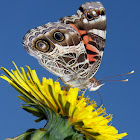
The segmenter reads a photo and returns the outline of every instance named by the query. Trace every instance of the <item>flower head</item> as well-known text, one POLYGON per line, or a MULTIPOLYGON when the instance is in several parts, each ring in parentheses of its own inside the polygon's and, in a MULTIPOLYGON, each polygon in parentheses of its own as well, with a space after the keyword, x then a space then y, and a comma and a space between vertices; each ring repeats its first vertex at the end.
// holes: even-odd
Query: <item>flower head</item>
MULTIPOLYGON (((35 121, 38 122, 46 118, 47 122, 47 123, 45 127, 40 130, 32 131, 28 134, 31 136, 39 131, 42 135, 48 133, 51 126, 50 125, 56 126, 56 124, 61 125, 56 121, 56 117, 59 120, 64 119, 63 120, 67 126, 67 129, 64 132, 66 133, 68 130, 72 133, 68 133, 69 135, 74 132, 75 133, 79 136, 78 134, 80 133, 84 139, 109 140, 115 140, 120 139, 128 134, 126 133, 118 134, 118 130, 115 129, 110 123, 112 119, 112 115, 107 115, 106 110, 101 106, 100 108, 96 109, 96 102, 90 101, 92 102, 89 102, 89 98, 84 98, 84 93, 80 96, 78 96, 78 88, 71 88, 67 91, 66 89, 62 90, 60 85, 59 82, 55 82, 54 83, 52 79, 47 79, 44 77, 42 78, 42 82, 40 82, 35 70, 31 70, 29 66, 27 66, 27 75, 22 67, 21 68, 21 73, 15 64, 13 61, 16 69, 14 72, 12 69, 10 73, 6 68, 1 68, 9 77, 8 79, 8 77, 4 75, 0 76, 3 80, 4 79, 10 83, 21 95, 17 96, 22 100, 28 104, 22 106, 23 109, 29 112, 38 117, 39 118, 35 121), (73 127, 74 131, 70 131, 68 128, 71 128, 71 126, 73 127)), ((52 132, 52 128, 50 131, 52 132)), ((72 136, 71 139, 73 138, 72 136)))

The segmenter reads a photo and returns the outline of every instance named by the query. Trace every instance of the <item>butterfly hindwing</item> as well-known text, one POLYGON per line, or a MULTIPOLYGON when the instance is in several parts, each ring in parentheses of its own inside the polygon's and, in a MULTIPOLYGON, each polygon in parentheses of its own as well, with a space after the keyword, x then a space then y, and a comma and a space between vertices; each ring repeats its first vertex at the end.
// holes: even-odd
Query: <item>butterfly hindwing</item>
POLYGON ((94 76, 100 65, 102 58, 104 50, 105 45, 106 33, 106 15, 105 10, 102 4, 98 2, 88 2, 84 4, 80 6, 80 7, 75 15, 66 17, 60 19, 59 22, 72 25, 77 31, 80 35, 82 39, 85 46, 89 62, 90 68, 90 70, 88 78, 90 78, 94 76))
POLYGON ((40 64, 48 70, 56 75, 61 77, 67 75, 76 75, 80 73, 83 74, 82 69, 84 72, 87 71, 89 61, 88 61, 86 52, 85 47, 82 41, 80 36, 75 29, 71 26, 66 24, 60 23, 49 23, 42 26, 35 28, 28 32, 24 38, 23 43, 25 48, 29 53, 30 54, 37 58, 40 64))
POLYGON ((81 5, 76 14, 74 15, 62 18, 57 22, 53 23, 51 22, 47 24, 34 28, 27 32, 23 39, 23 44, 27 52, 31 55, 38 59, 39 63, 45 68, 52 73, 60 77, 63 82, 68 86, 73 87, 77 87, 80 89, 88 88, 92 87, 92 90, 97 89, 98 84, 93 76, 94 76, 98 69, 100 65, 102 58, 104 50, 106 35, 106 15, 105 10, 102 4, 98 2, 88 2, 82 5, 81 5))

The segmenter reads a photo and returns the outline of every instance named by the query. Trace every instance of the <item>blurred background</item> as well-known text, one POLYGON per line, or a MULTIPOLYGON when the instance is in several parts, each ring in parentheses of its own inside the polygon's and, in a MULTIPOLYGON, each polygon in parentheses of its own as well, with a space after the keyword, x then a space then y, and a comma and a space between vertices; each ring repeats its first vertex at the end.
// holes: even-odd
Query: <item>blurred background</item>
MULTIPOLYGON (((103 104, 108 114, 113 114, 113 119, 112 124, 120 133, 127 132, 128 136, 123 139, 135 140, 139 140, 140 112, 140 107, 139 80, 140 76, 139 72, 140 68, 139 58, 140 49, 139 40, 140 24, 139 9, 140 1, 136 0, 130 1, 132 0, 118 0, 114 1, 110 0, 101 0, 100 2, 103 4, 106 10, 107 18, 107 37, 104 55, 101 66, 95 76, 97 80, 98 79, 114 75, 130 72, 131 70, 135 70, 134 74, 121 77, 116 79, 124 79, 128 78, 130 80, 127 82, 105 82, 105 84, 99 91, 101 95, 103 100, 103 104)), ((24 49, 22 42, 23 37, 27 31, 35 27, 45 24, 49 22, 55 22, 62 17, 75 14, 80 5, 89 1, 85 0, 58 0, 39 0, 41 1, 35 0, 11 0, 3 0, 0 4, 0 66, 6 67, 8 70, 15 69, 12 63, 13 60, 16 63, 18 67, 25 67, 25 65, 29 65, 31 69, 35 69, 40 79, 44 76, 44 77, 53 78, 54 82, 58 77, 50 73, 40 66, 37 60, 29 55, 24 49)), ((8 137, 14 137, 24 132, 30 128, 39 128, 44 126, 45 122, 39 123, 33 122, 36 118, 31 115, 20 108, 21 104, 21 100, 16 97, 20 94, 12 88, 8 83, 1 79, 0 80, 0 99, 1 97, 0 106, 0 133, 1 131, 0 138, 2 140, 8 137)), ((89 95, 91 99, 95 99, 99 105, 100 104, 100 100, 97 92, 91 92, 87 91, 85 96, 89 95)), ((4 72, 0 71, 0 76, 4 72)))

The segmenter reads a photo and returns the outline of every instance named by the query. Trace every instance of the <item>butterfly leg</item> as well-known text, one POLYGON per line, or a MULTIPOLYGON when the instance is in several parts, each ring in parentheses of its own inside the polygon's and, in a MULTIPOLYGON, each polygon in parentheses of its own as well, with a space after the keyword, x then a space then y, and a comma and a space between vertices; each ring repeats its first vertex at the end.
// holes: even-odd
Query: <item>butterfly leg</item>
POLYGON ((97 91, 97 92, 100 98, 101 103, 96 107, 96 109, 99 108, 100 108, 100 107, 103 103, 102 97, 101 96, 98 90, 97 91))
POLYGON ((86 92, 88 88, 85 88, 84 92, 86 92))
POLYGON ((86 92, 88 88, 86 88, 83 90, 79 89, 80 92, 84 92, 85 93, 86 92))
POLYGON ((60 80, 60 77, 56 79, 58 80, 54 81, 57 82, 60 80))

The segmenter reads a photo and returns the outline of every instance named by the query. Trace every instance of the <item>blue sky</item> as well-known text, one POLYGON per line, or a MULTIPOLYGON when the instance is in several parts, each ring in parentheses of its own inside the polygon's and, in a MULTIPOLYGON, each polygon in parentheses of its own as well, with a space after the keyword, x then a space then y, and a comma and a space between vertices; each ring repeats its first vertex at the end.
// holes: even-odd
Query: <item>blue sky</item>
MULTIPOLYGON (((129 134, 125 139, 134 140, 139 140, 140 112, 140 96, 139 92, 140 76, 139 72, 140 68, 139 61, 140 59, 139 54, 140 50, 139 39, 140 24, 139 9, 140 1, 136 0, 115 0, 101 0, 100 2, 104 5, 107 15, 107 39, 105 48, 105 52, 103 58, 102 63, 98 71, 95 76, 97 80, 98 79, 113 75, 125 73, 135 69, 135 74, 121 77, 119 78, 122 79, 128 78, 129 82, 106 82, 105 84, 99 91, 103 99, 103 104, 106 109, 108 114, 113 114, 113 120, 112 124, 119 130, 119 133, 126 132, 129 134)), ((8 69, 14 69, 12 62, 13 60, 19 67, 22 66, 29 65, 32 69, 36 69, 38 75, 40 79, 44 76, 52 78, 55 80, 58 78, 47 71, 39 65, 37 60, 29 55, 24 49, 22 43, 22 39, 25 34, 28 30, 41 25, 45 24, 49 22, 55 22, 62 17, 70 15, 75 14, 80 5, 89 1, 83 0, 68 0, 70 1, 62 0, 50 0, 52 1, 42 0, 39 1, 35 0, 11 0, 3 0, 0 4, 0 44, 1 48, 0 55, 0 66, 6 67, 8 69)), ((19 95, 8 83, 1 79, 0 80, 0 88, 1 94, 0 108, 1 112, 0 119, 0 138, 1 140, 8 137, 13 137, 18 135, 24 132, 30 128, 39 128, 44 126, 44 122, 38 124, 33 122, 35 118, 30 114, 26 112, 20 108, 22 102, 15 96, 19 95)), ((86 95, 90 95, 90 98, 98 101, 99 103, 99 98, 96 92, 91 92, 87 91, 86 95)), ((0 75, 4 72, 0 71, 0 75)))

